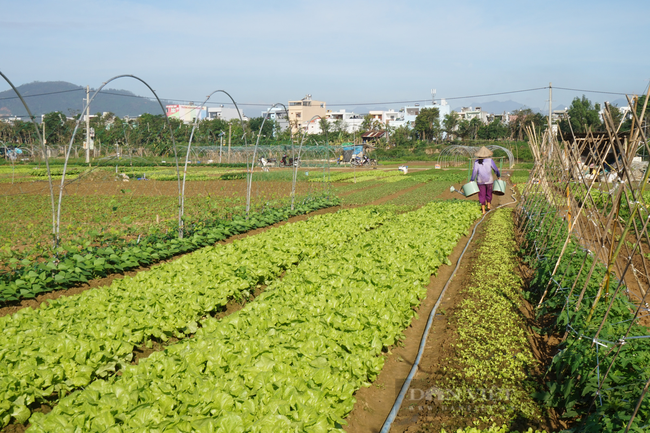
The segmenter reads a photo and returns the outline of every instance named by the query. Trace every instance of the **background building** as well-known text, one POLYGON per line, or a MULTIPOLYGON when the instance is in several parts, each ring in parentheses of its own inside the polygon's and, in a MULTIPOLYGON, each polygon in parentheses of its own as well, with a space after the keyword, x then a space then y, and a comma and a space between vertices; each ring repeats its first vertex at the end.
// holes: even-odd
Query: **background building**
POLYGON ((205 106, 185 105, 166 105, 167 117, 174 118, 178 119, 185 123, 193 123, 198 116, 198 120, 202 120, 208 117, 208 110, 205 106))
MULTIPOLYGON (((225 121, 229 121, 233 119, 239 120, 239 114, 236 108, 232 107, 225 107, 222 105, 218 107, 208 107, 207 112, 207 119, 211 120, 214 119, 220 119, 225 121)), ((243 111, 241 114, 243 119, 246 120, 243 111)))
POLYGON ((312 100, 311 95, 307 95, 300 101, 288 101, 289 119, 293 133, 307 129, 310 119, 317 115, 325 118, 327 115, 326 102, 320 101, 312 100))

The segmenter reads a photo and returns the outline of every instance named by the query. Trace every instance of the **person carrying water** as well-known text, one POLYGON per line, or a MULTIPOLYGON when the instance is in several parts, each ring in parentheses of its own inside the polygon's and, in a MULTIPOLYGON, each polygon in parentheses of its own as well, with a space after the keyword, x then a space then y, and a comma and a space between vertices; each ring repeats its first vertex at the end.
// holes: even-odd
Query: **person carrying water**
POLYGON ((493 170, 496 174, 498 179, 500 179, 500 172, 494 161, 490 158, 493 153, 483 145, 476 153, 475 156, 478 159, 474 162, 472 175, 470 180, 475 181, 476 179, 479 189, 479 200, 483 214, 486 214, 486 203, 488 212, 491 208, 492 190, 494 180, 492 174, 493 170))

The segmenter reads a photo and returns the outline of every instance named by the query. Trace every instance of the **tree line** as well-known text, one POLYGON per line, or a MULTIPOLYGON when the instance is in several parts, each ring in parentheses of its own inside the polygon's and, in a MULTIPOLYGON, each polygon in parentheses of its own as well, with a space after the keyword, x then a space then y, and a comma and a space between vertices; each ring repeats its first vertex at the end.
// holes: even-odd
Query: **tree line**
MULTIPOLYGON (((463 119, 455 112, 445 115, 441 123, 438 107, 421 109, 413 125, 394 128, 366 115, 358 132, 348 132, 343 120, 329 121, 324 119, 320 121, 321 133, 310 137, 305 144, 324 143, 335 145, 347 142, 358 141, 361 134, 368 131, 387 130, 388 136, 377 143, 378 148, 400 147, 411 148, 433 143, 439 144, 461 140, 506 140, 521 141, 526 139, 526 128, 533 126, 540 135, 547 127, 547 117, 530 109, 523 109, 512 112, 507 123, 496 117, 487 124, 476 118, 469 120, 463 119)), ((94 131, 94 145, 105 153, 120 147, 125 152, 129 149, 155 156, 171 155, 173 141, 182 146, 189 141, 193 126, 174 118, 169 118, 169 127, 165 115, 144 114, 136 119, 123 119, 109 113, 92 117, 89 124, 94 131)), ((292 134, 291 128, 280 129, 276 121, 259 117, 249 119, 242 124, 239 119, 227 121, 218 118, 200 121, 193 137, 193 146, 215 146, 222 142, 236 147, 254 143, 259 139, 262 145, 294 143, 300 141, 301 135, 292 134)), ((601 106, 583 96, 573 100, 565 115, 559 122, 559 129, 564 134, 603 130, 604 126, 599 114, 601 106)), ((44 115, 42 124, 37 127, 44 132, 48 146, 68 146, 80 115, 71 119, 60 112, 52 112, 44 115)), ((0 122, 0 145, 14 145, 37 151, 39 143, 35 125, 31 122, 17 120, 13 123, 0 122)), ((85 128, 82 121, 73 143, 76 153, 81 148, 85 139, 85 128)), ((614 121, 617 125, 623 118, 623 113, 618 107, 612 106, 611 111, 614 121)), ((637 111, 639 115, 645 100, 645 95, 638 100, 637 111)), ((623 123, 621 131, 629 130, 630 119, 623 123)))

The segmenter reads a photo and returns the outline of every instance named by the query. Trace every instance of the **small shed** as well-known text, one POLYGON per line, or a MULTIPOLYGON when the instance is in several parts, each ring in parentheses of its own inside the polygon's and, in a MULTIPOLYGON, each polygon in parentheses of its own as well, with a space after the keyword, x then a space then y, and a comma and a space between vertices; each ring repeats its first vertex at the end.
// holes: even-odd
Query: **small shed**
POLYGON ((363 144, 364 143, 375 143, 381 139, 387 137, 387 131, 385 130, 378 130, 376 131, 369 131, 361 135, 363 144))

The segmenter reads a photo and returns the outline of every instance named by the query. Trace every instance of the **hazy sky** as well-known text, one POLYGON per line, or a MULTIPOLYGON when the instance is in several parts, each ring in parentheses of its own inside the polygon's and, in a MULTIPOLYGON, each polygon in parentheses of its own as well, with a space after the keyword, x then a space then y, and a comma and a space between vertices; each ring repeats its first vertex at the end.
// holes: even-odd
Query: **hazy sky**
MULTIPOLYGON (((117 74, 135 74, 149 83, 162 98, 202 101, 212 90, 225 89, 240 103, 271 104, 301 98, 308 93, 337 110, 336 104, 360 105, 375 102, 427 100, 433 87, 439 97, 452 98, 549 86, 615 92, 644 93, 650 77, 650 56, 647 51, 650 28, 647 22, 650 10, 649 1, 479 1, 354 1, 186 1, 0 0, 0 70, 17 85, 38 81, 64 81, 95 87, 117 74)), ((548 108, 548 89, 533 92, 449 101, 453 107, 478 101, 514 100, 532 107, 548 108)), ((122 78, 108 87, 127 89, 144 96, 150 96, 144 85, 122 78)), ((576 92, 555 90, 552 105, 569 104, 576 92)), ((592 101, 616 100, 622 96, 586 93, 592 101)), ((256 114, 262 109, 244 106, 246 113, 256 114)), ((0 91, 10 87, 1 81, 0 91)))

